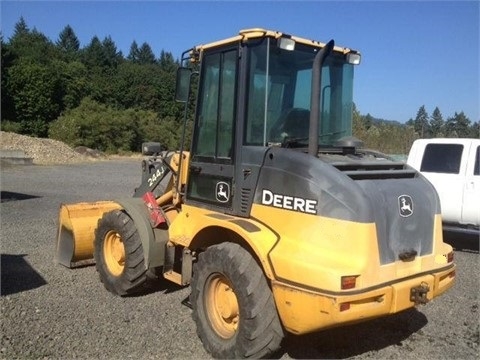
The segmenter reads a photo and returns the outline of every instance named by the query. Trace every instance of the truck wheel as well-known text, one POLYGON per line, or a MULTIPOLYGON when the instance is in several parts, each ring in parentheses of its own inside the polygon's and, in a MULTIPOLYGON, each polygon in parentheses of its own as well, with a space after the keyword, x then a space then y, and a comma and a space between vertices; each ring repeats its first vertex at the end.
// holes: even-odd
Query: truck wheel
POLYGON ((121 296, 137 292, 143 290, 147 279, 145 266, 143 249, 139 234, 133 221, 124 211, 119 210, 115 210, 110 212, 105 213, 98 223, 95 235, 94 248, 94 256, 96 263, 96 268, 101 280, 108 291, 121 296))
POLYGON ((269 355, 279 348, 283 335, 283 330, 276 309, 272 293, 261 269, 250 253, 238 245, 231 243, 223 243, 208 248, 205 252, 199 254, 197 262, 194 267, 194 272, 191 285, 191 302, 193 306, 193 317, 196 323, 198 334, 206 350, 216 358, 245 358, 250 357, 257 358, 269 355))

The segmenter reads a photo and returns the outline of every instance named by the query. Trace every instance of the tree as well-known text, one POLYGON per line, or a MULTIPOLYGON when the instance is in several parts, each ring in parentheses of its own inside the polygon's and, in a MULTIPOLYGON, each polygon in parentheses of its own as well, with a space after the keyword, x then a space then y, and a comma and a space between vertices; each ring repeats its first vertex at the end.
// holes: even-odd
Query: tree
POLYGON ((0 36, 1 44, 1 110, 1 124, 3 128, 7 120, 14 120, 15 116, 13 101, 11 93, 7 87, 8 79, 8 69, 12 66, 14 58, 10 48, 9 44, 5 43, 2 36, 0 36))
POLYGON ((15 121, 20 123, 22 133, 42 137, 47 136, 48 123, 54 119, 59 115, 59 106, 58 102, 59 86, 59 80, 58 73, 52 68, 40 64, 36 64, 29 61, 19 62, 8 69, 7 91, 11 94, 15 115, 15 121))
POLYGON ((417 113, 416 117, 414 121, 414 126, 415 132, 417 132, 421 138, 428 138, 430 135, 429 121, 428 120, 429 117, 424 105, 422 105, 419 109, 417 113))
POLYGON ((78 61, 65 62, 58 60, 51 63, 59 75, 60 83, 59 103, 61 112, 62 111, 75 108, 80 104, 82 99, 88 95, 88 72, 86 66, 82 63, 78 61))
POLYGON ((480 138, 480 121, 472 124, 470 133, 471 133, 470 137, 475 138, 480 138))
POLYGON ((13 37, 17 37, 25 35, 30 33, 30 31, 23 16, 21 16, 19 20, 15 25, 14 28, 14 32, 13 37))
POLYGON ((89 69, 96 67, 102 67, 107 65, 107 61, 104 53, 102 44, 98 37, 94 36, 91 40, 89 44, 84 48, 83 53, 83 62, 89 69))
POLYGON ((469 137, 470 135, 470 126, 471 122, 462 110, 460 113, 455 112, 454 118, 455 118, 456 127, 456 131, 459 137, 469 137))
POLYGON ((117 51, 117 49, 116 45, 110 36, 104 38, 102 42, 103 52, 105 61, 105 65, 112 68, 116 68, 123 58, 123 57, 122 53, 117 51))
POLYGON ((53 122, 50 127, 49 132, 50 137, 59 140, 63 141, 72 146, 79 146, 81 145, 100 150, 113 153, 119 150, 130 151, 135 144, 137 137, 138 126, 137 119, 134 119, 123 111, 116 110, 103 104, 100 104, 86 97, 77 108, 67 111, 53 122))
POLYGON ((175 61, 174 57, 173 57, 172 53, 162 50, 160 55, 159 62, 161 69, 168 72, 175 72, 179 65, 179 63, 175 61))
POLYGON ((14 58, 14 63, 18 58, 23 61, 28 60, 36 63, 47 64, 54 58, 58 58, 58 52, 54 45, 46 36, 35 29, 30 31, 22 17, 19 22, 15 26, 14 34, 9 42, 10 51, 14 58))
POLYGON ((134 63, 137 63, 138 61, 139 52, 138 45, 135 40, 131 43, 129 55, 127 57, 128 60, 134 63))
POLYGON ((78 55, 79 50, 80 46, 80 43, 73 29, 68 24, 60 33, 56 45, 60 51, 66 58, 66 59, 70 61, 75 59, 78 55))
POLYGON ((471 121, 467 118, 463 111, 459 113, 455 112, 454 116, 447 119, 445 124, 446 134, 447 137, 459 138, 466 137, 471 137, 472 129, 470 125, 471 121))
POLYGON ((438 107, 436 107, 433 112, 430 121, 430 128, 432 137, 443 137, 444 135, 444 129, 445 123, 443 119, 442 115, 438 107))
POLYGON ((363 116, 363 120, 366 130, 368 130, 373 124, 373 117, 369 114, 371 113, 367 113, 367 115, 363 116))
POLYGON ((137 62, 140 64, 154 64, 155 62, 155 56, 151 48, 148 44, 144 42, 141 46, 138 51, 138 55, 137 62))
POLYGON ((157 65, 141 65, 130 62, 126 62, 119 65, 115 83, 115 89, 116 101, 119 106, 123 108, 137 108, 159 112, 160 110, 161 97, 159 91, 162 81, 160 70, 157 65))

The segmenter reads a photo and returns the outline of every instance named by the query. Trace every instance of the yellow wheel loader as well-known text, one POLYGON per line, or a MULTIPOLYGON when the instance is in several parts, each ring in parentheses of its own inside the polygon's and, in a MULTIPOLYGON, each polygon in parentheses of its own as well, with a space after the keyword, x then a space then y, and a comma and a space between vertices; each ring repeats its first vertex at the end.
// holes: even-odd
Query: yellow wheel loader
POLYGON ((157 274, 177 284, 191 286, 190 300, 198 334, 206 350, 216 358, 263 357, 276 351, 286 333, 303 334, 392 314, 425 303, 449 289, 454 284, 455 272, 452 247, 443 242, 439 199, 432 185, 414 169, 376 152, 363 149, 362 142, 352 136, 353 69, 360 61, 360 53, 352 49, 302 38, 275 31, 249 28, 228 39, 194 47, 183 53, 177 75, 177 100, 185 104, 185 125, 193 76, 198 84, 191 151, 184 151, 184 139, 178 152, 161 151, 159 143, 144 143, 143 153, 149 156, 142 164, 142 182, 132 197, 89 203, 61 205, 56 257, 58 263, 70 267, 93 258, 101 280, 111 293, 123 295, 142 290, 150 274, 157 274))

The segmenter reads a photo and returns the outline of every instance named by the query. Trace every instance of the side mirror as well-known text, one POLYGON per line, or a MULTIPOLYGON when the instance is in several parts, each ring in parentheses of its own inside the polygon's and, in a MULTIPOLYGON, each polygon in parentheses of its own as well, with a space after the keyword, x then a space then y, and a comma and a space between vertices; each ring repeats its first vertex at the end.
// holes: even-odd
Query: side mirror
POLYGON ((190 85, 190 81, 192 70, 184 67, 181 67, 177 69, 176 87, 175 100, 179 102, 188 102, 189 91, 190 85))
POLYGON ((145 142, 143 143, 142 144, 142 155, 150 156, 152 155, 159 154, 162 150, 161 144, 158 142, 145 142))

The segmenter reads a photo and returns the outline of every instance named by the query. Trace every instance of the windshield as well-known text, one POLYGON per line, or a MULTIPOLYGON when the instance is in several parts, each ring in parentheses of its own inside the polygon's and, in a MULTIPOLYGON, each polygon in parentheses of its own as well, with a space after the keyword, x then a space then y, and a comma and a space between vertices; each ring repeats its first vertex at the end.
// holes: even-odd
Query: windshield
MULTIPOLYGON (((243 141, 247 145, 258 145, 263 146, 294 141, 308 144, 312 66, 318 48, 312 47, 297 43, 294 51, 284 50, 277 47, 276 40, 271 38, 267 38, 249 45, 249 75, 246 130, 243 141)), ((334 52, 327 57, 322 70, 321 99, 321 121, 319 125, 319 145, 331 145, 337 140, 342 137, 351 135, 353 100, 353 65, 346 63, 344 55, 334 52)))

